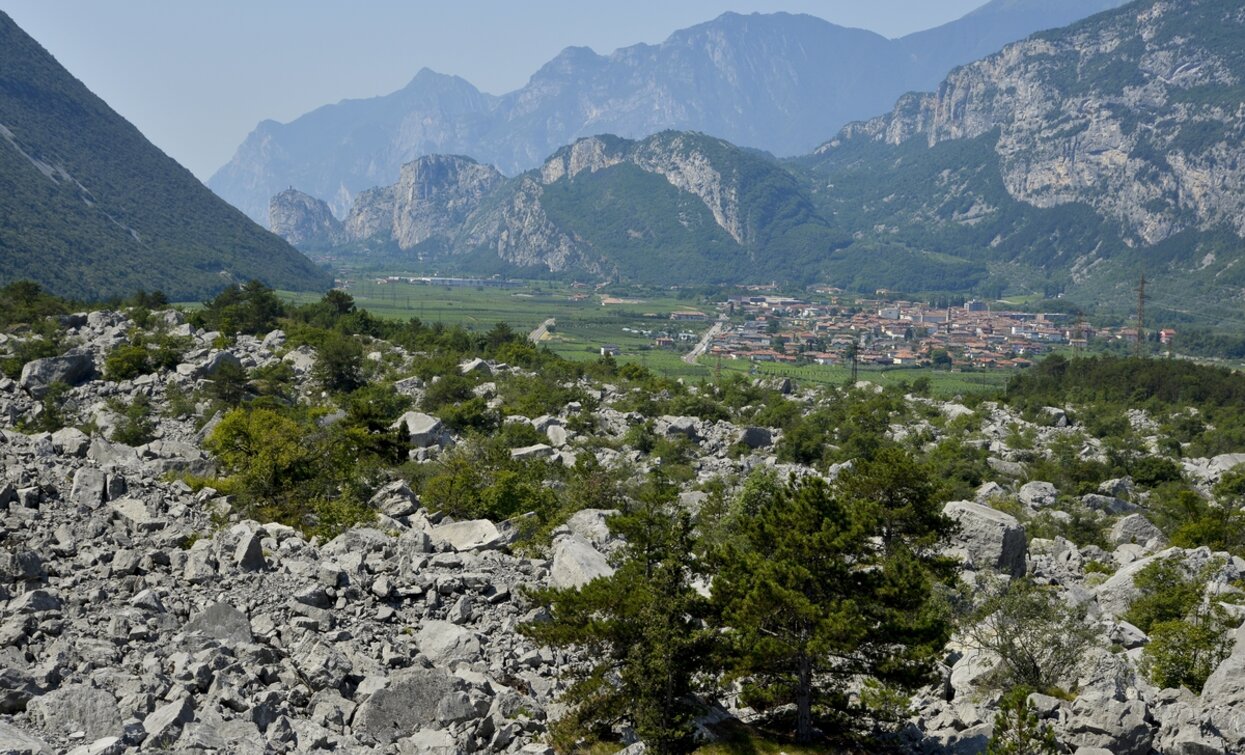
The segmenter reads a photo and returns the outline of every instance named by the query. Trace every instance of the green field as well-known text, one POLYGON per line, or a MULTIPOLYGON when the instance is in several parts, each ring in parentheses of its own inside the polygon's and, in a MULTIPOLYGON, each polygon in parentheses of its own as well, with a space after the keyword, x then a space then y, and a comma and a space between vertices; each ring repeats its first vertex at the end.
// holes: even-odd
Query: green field
MULTIPOLYGON (((674 311, 692 309, 713 315, 713 303, 683 299, 649 292, 620 297, 636 301, 604 304, 600 294, 562 284, 535 281, 515 288, 452 287, 402 283, 379 284, 372 278, 351 281, 347 289, 358 305, 379 317, 459 324, 470 330, 486 330, 501 321, 521 332, 529 332, 551 317, 557 324, 541 343, 564 358, 581 361, 598 359, 602 345, 611 344, 620 347, 619 363, 636 363, 667 376, 696 380, 712 378, 715 372, 791 378, 807 384, 842 385, 851 377, 849 368, 811 365, 798 366, 702 357, 699 364, 691 365, 682 361, 683 351, 656 348, 649 337, 624 331, 624 327, 636 330, 666 330, 695 332, 698 338, 708 326, 707 322, 672 322, 668 316, 674 311)), ((887 387, 928 377, 934 394, 942 396, 1001 391, 1010 373, 958 373, 916 368, 860 368, 859 378, 887 387)), ((304 303, 318 299, 318 295, 282 293, 288 300, 304 303)))
MULTIPOLYGON (((692 309, 714 316, 712 305, 661 295, 640 294, 624 297, 634 302, 602 304, 603 298, 589 289, 576 289, 564 284, 533 282, 514 288, 452 287, 402 283, 379 284, 372 278, 351 281, 346 290, 359 306, 380 317, 406 320, 415 316, 422 321, 461 325, 469 330, 485 330, 502 321, 518 331, 529 333, 550 317, 556 319, 556 326, 541 343, 565 358, 576 360, 598 359, 602 345, 617 345, 622 351, 619 362, 637 362, 667 374, 692 377, 709 376, 709 369, 683 363, 679 352, 654 347, 652 339, 636 333, 627 333, 624 328, 655 331, 689 331, 701 335, 709 327, 707 322, 674 322, 669 319, 670 312, 692 309)), ((287 300, 302 303, 318 300, 318 295, 282 293, 287 300)))

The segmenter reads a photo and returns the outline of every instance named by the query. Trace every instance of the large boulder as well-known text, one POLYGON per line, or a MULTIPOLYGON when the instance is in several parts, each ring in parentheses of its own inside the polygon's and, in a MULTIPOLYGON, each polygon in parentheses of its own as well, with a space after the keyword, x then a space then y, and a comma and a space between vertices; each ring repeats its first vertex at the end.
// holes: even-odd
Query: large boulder
POLYGON ((13 652, 0 655, 0 714, 9 714, 24 711, 30 701, 42 692, 29 671, 13 649, 13 652))
POLYGON ((401 430, 407 434, 410 445, 416 448, 424 448, 443 443, 445 432, 444 426, 440 419, 424 413, 411 411, 406 413, 391 425, 391 429, 401 430))
POLYGON ((590 542, 576 534, 559 539, 554 545, 550 578, 550 585, 556 589, 579 588, 597 578, 611 576, 614 572, 605 556, 594 548, 590 542))
POLYGON ((81 731, 90 740, 123 734, 123 719, 116 698, 108 691, 83 685, 69 685, 50 692, 31 701, 27 710, 44 731, 55 731, 63 737, 81 731))
POLYGON ((147 736, 144 744, 147 749, 170 750, 181 734, 184 726, 194 720, 194 704, 190 695, 185 695, 151 712, 142 723, 147 736))
POLYGON ((469 520, 436 526, 431 533, 433 540, 449 544, 455 550, 460 552, 496 548, 506 543, 508 539, 499 530, 495 524, 488 520, 469 520))
POLYGON ((421 729, 438 723, 438 709, 442 700, 462 690, 466 686, 463 681, 438 669, 415 668, 395 674, 385 687, 373 693, 356 711, 352 725, 356 736, 384 744, 389 744, 412 735, 421 729))
POLYGON ((0 753, 7 755, 50 755, 56 751, 46 743, 7 723, 0 721, 0 753))
POLYGON ((1079 748, 1100 748, 1117 755, 1148 755, 1151 751, 1153 731, 1150 725, 1151 718, 1144 701, 1137 699, 1123 701, 1114 699, 1106 700, 1092 700, 1085 698, 1079 698, 1073 702, 1071 715, 1064 729, 1063 739, 1071 746, 1079 748))
POLYGON ((1014 576, 1024 575, 1026 568, 1026 540, 1024 527, 1013 516, 978 503, 967 501, 953 501, 944 505, 944 514, 959 523, 959 531, 953 538, 954 549, 964 555, 968 565, 977 570, 987 569, 1014 576))
POLYGON ((94 361, 89 353, 71 352, 61 356, 32 360, 23 367, 18 384, 36 399, 42 398, 53 384, 62 383, 71 386, 79 385, 89 380, 95 374, 94 361))
POLYGON ((337 689, 352 671, 352 662, 334 647, 309 633, 291 647, 290 658, 300 675, 312 690, 337 689))
POLYGON ((416 641, 420 652, 436 664, 447 665, 455 661, 473 662, 479 658, 482 647, 478 638, 473 632, 446 621, 429 620, 423 622, 416 636, 416 641))
POLYGON ((1018 499, 1025 506, 1032 509, 1043 508, 1054 504, 1058 497, 1058 492, 1054 485, 1048 482, 1035 481, 1024 484, 1018 491, 1018 499))
POLYGON ((1134 544, 1145 545, 1153 540, 1162 543, 1167 540, 1161 531, 1141 514, 1132 514, 1122 518, 1113 525, 1108 535, 1109 541, 1115 545, 1134 544))
POLYGON ((768 428, 752 426, 754 427, 747 427, 740 431, 737 442, 751 449, 758 449, 771 446, 773 442, 772 431, 768 428))
POLYGON ((232 606, 222 603, 212 603, 202 611, 192 617, 183 630, 189 635, 196 634, 206 638, 218 640, 231 646, 251 643, 253 639, 251 624, 246 615, 232 606))
POLYGON ((204 362, 195 369, 194 376, 209 379, 216 377, 222 370, 231 368, 242 369, 241 359, 229 351, 221 350, 212 352, 204 362))

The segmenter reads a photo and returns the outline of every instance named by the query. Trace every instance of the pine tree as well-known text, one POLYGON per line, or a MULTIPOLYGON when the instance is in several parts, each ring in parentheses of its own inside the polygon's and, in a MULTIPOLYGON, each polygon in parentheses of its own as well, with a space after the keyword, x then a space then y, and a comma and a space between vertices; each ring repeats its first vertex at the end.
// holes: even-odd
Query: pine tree
POLYGON ((713 600, 728 643, 732 676, 745 682, 745 700, 759 708, 795 704, 795 736, 801 744, 815 740, 815 717, 849 711, 849 685, 867 677, 899 689, 911 689, 928 680, 936 654, 949 638, 950 625, 933 597, 935 583, 951 576, 951 566, 936 549, 953 524, 939 513, 927 475, 905 453, 882 450, 872 462, 861 462, 834 487, 820 478, 792 479, 765 500, 751 502, 751 516, 739 523, 740 535, 727 540, 716 560, 719 570, 712 585, 713 600))
POLYGON ((591 662, 571 672, 577 678, 564 698, 572 712, 560 723, 561 735, 572 742, 585 736, 603 738, 618 724, 630 724, 652 752, 662 755, 690 750, 695 703, 693 695, 696 676, 703 668, 712 637, 703 620, 707 603, 690 585, 695 573, 693 530, 690 516, 675 506, 677 490, 659 475, 649 480, 628 512, 609 520, 611 529, 627 540, 614 575, 591 582, 579 590, 543 591, 535 596, 551 610, 551 621, 524 625, 523 633, 554 647, 576 646, 591 662))

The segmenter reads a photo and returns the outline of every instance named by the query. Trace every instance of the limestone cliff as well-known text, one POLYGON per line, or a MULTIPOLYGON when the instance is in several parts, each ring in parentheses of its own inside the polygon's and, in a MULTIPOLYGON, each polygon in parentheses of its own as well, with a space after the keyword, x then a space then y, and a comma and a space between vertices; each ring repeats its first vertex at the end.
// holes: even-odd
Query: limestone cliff
POLYGON ((1131 245, 1155 245, 1187 229, 1208 230, 1227 225, 1245 236, 1245 123, 1245 7, 1233 0, 1149 0, 1092 18, 1067 29, 1038 35, 1005 48, 1002 52, 954 71, 934 93, 904 96, 890 114, 845 128, 838 138, 817 150, 823 156, 863 138, 898 145, 917 138, 931 145, 976 138, 998 129, 996 148, 1005 189, 1012 197, 1041 208, 1081 202, 1120 226, 1131 245))
POLYGON ((272 197, 269 208, 269 226, 272 231, 297 247, 304 249, 320 249, 332 247, 343 243, 348 239, 341 222, 335 218, 326 202, 292 188, 272 197))
POLYGON ((490 195, 505 179, 496 169, 465 157, 436 155, 420 158, 403 166, 398 182, 392 185, 368 190, 360 194, 355 202, 345 223, 346 231, 351 238, 393 240, 399 249, 409 249, 434 237, 452 236, 486 196, 490 195))

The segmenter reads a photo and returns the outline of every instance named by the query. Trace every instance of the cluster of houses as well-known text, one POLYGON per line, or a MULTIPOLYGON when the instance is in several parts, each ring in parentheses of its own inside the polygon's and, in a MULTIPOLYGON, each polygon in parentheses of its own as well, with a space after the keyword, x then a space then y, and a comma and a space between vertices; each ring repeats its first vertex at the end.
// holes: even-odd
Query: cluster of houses
MULTIPOLYGON (((924 303, 878 299, 849 301, 833 296, 823 304, 785 296, 747 295, 733 298, 721 305, 732 321, 714 339, 708 350, 709 355, 762 362, 809 363, 828 365, 852 364, 884 366, 932 366, 967 369, 1004 369, 1030 366, 1035 358, 1055 348, 1085 348, 1092 339, 1137 340, 1136 328, 1094 329, 1073 315, 1035 313, 994 309, 986 302, 973 300, 947 307, 932 307, 924 303)), ((1165 343, 1175 336, 1174 331, 1164 330, 1160 335, 1165 343)))

